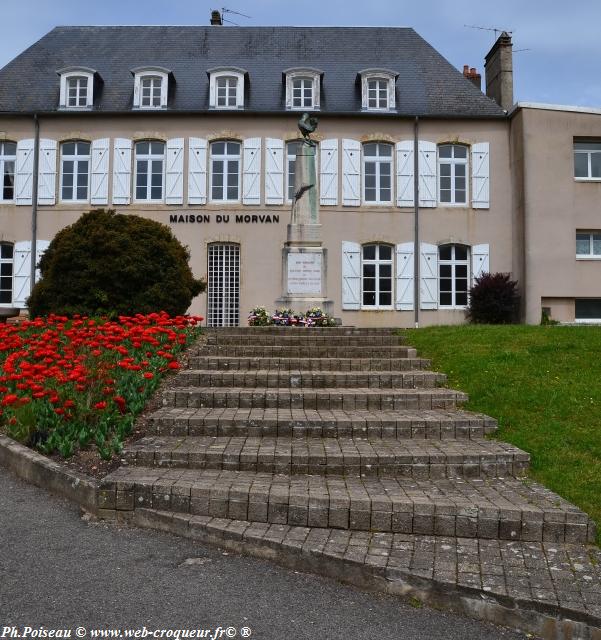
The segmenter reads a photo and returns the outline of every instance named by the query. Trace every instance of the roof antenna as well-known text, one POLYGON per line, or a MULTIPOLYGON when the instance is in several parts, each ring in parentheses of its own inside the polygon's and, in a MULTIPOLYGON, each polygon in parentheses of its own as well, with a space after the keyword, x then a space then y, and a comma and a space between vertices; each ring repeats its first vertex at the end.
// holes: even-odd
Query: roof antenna
POLYGON ((221 7, 222 17, 222 21, 227 22, 236 26, 239 26, 239 24, 231 20, 227 19, 224 17, 226 13, 230 14, 234 14, 240 16, 251 19, 252 17, 237 11, 229 9, 225 7, 221 7))
POLYGON ((493 27, 487 27, 475 25, 469 25, 465 24, 464 27, 469 28, 481 30, 492 31, 494 32, 495 40, 497 39, 499 33, 507 32, 511 36, 514 31, 512 30, 505 29, 493 27))

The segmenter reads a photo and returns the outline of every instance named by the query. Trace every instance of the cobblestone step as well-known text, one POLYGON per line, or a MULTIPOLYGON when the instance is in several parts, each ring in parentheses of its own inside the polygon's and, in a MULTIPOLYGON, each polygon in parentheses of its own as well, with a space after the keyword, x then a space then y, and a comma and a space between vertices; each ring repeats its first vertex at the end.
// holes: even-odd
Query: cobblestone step
POLYGON ((322 346, 345 346, 368 347, 397 346, 405 343, 405 338, 399 335, 391 335, 383 334, 370 336, 366 335, 351 336, 335 334, 314 334, 308 330, 303 333, 278 334, 257 334, 253 333, 237 334, 221 334, 217 333, 208 335, 206 345, 257 346, 269 346, 273 345, 294 347, 305 346, 317 347, 322 346))
POLYGON ((326 358, 250 357, 208 356, 192 355, 189 359, 189 367, 196 369, 225 370, 238 370, 242 371, 253 370, 274 370, 291 371, 295 370, 312 371, 326 371, 387 372, 421 370, 428 369, 430 365, 430 360, 422 358, 326 358))
POLYGON ((259 346, 218 344, 216 345, 207 345, 191 350, 190 355, 213 356, 276 358, 383 358, 389 359, 398 358, 417 358, 417 352, 415 348, 406 346, 334 346, 327 345, 321 346, 285 346, 276 344, 259 346))
POLYGON ((496 431, 497 425, 495 420, 485 415, 455 410, 399 410, 377 411, 314 410, 294 409, 186 408, 163 407, 150 415, 148 419, 149 432, 159 435, 233 436, 306 437, 340 437, 432 440, 479 439, 496 431))
POLYGON ((340 389, 288 389, 259 387, 252 389, 242 388, 184 387, 175 387, 165 390, 163 400, 164 406, 183 407, 201 407, 315 409, 377 410, 404 409, 451 409, 467 401, 468 397, 465 393, 443 388, 425 389, 388 389, 368 388, 340 389))
POLYGON ((281 371, 275 370, 231 371, 218 371, 207 369, 192 369, 179 372, 173 382, 175 386, 239 387, 300 388, 306 389, 319 388, 355 388, 360 387, 388 389, 405 388, 434 388, 444 385, 447 379, 446 375, 430 371, 380 372, 318 372, 302 370, 281 371))
POLYGON ((372 477, 399 476, 420 479, 439 479, 445 477, 487 477, 520 476, 526 474, 530 456, 512 445, 486 440, 409 440, 336 438, 246 437, 172 437, 150 436, 127 446, 124 456, 128 463, 137 466, 152 466, 197 469, 218 469, 263 472, 292 475, 298 474, 372 477))
POLYGON ((109 510, 130 511, 136 508, 149 508, 198 515, 275 524, 411 534, 453 536, 490 539, 581 543, 594 541, 595 525, 586 514, 540 485, 513 478, 418 480, 402 478, 348 478, 312 475, 287 476, 244 471, 195 470, 123 466, 103 479, 99 493, 99 508, 109 510))

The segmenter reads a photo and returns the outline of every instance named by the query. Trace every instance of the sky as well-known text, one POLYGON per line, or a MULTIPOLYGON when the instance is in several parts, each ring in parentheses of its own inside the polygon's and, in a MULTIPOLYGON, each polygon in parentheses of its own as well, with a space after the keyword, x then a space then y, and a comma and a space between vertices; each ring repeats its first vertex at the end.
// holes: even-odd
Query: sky
POLYGON ((282 0, 74 0, 0 0, 1 31, 0 46, 0 68, 57 25, 165 24, 178 25, 209 24, 210 10, 223 6, 251 17, 227 14, 228 18, 240 25, 407 26, 412 27, 455 66, 461 70, 465 63, 483 72, 483 59, 496 38, 493 30, 471 28, 464 25, 504 29, 513 32, 514 52, 514 100, 601 107, 601 36, 601 2, 597 0, 345 0, 321 0, 317 2, 282 0))

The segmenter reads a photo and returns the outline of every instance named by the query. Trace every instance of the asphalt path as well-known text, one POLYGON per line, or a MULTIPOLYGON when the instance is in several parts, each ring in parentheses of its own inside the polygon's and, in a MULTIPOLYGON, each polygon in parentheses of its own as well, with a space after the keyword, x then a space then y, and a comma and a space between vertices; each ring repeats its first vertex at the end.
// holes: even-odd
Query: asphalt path
POLYGON ((232 627, 240 639, 250 629, 250 637, 259 640, 476 640, 516 640, 525 637, 519 633, 422 607, 412 607, 396 598, 369 593, 315 576, 283 569, 266 561, 241 556, 171 535, 84 520, 76 506, 22 482, 0 467, 0 640, 5 627, 15 626, 20 634, 24 628, 70 629, 74 639, 77 627, 82 637, 91 638, 94 629, 149 630, 210 629, 214 637, 232 637, 232 627))

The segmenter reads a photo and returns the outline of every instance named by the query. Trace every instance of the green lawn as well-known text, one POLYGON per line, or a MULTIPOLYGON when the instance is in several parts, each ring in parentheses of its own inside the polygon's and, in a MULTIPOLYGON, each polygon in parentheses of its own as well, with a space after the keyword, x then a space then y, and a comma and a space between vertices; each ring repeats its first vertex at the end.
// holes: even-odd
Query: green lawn
POLYGON ((470 394, 468 409, 483 412, 497 419, 500 427, 496 437, 516 445, 532 455, 531 476, 574 503, 592 516, 601 528, 601 327, 519 326, 467 326, 437 327, 403 331, 422 356, 432 358, 433 368, 449 374, 449 385, 470 394))

